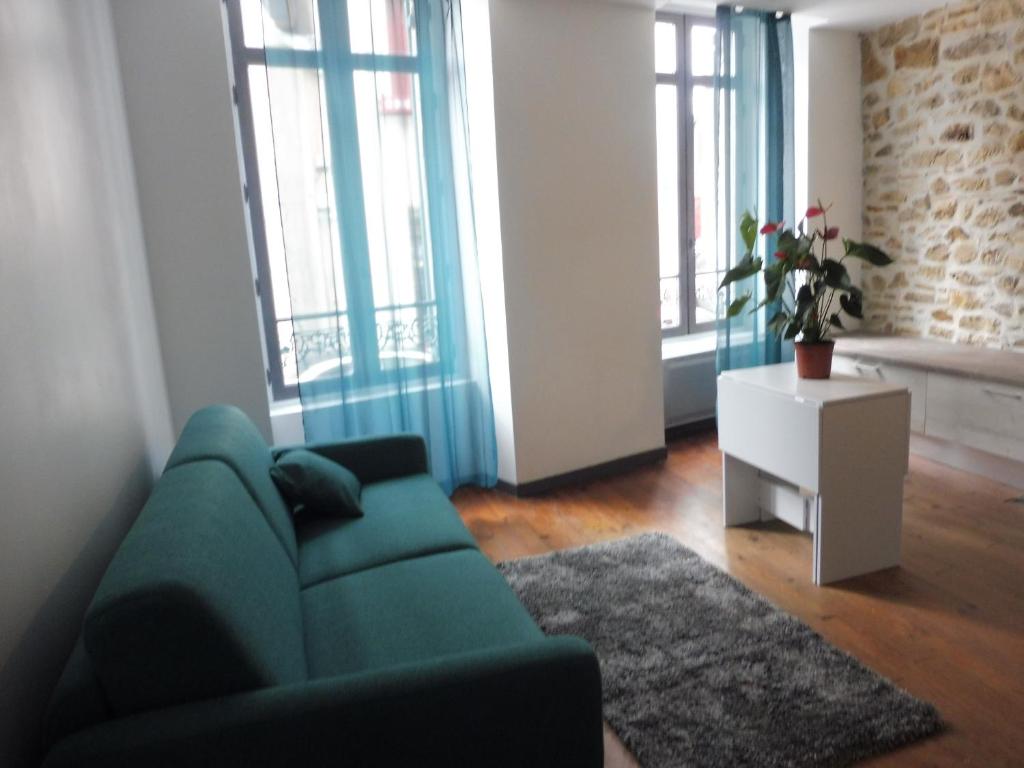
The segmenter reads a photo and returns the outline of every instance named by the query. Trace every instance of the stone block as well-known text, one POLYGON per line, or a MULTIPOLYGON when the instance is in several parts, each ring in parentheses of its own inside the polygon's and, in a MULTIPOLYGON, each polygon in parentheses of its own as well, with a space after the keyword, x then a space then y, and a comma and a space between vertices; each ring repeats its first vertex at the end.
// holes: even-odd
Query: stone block
POLYGON ((941 135, 942 140, 950 142, 962 142, 974 140, 974 125, 969 123, 954 123, 946 128, 941 135))
POLYGON ((917 35, 921 26, 921 18, 916 16, 904 20, 881 28, 878 32, 878 43, 881 48, 890 48, 896 44, 917 35))
POLYGON ((939 47, 939 42, 936 36, 905 45, 897 45, 894 50, 895 69, 903 69, 908 68, 923 69, 932 68, 938 63, 939 47))
POLYGON ((862 76, 862 84, 867 85, 878 81, 886 77, 889 73, 888 67, 882 62, 876 53, 873 46, 867 37, 862 37, 861 42, 862 76))
POLYGON ((986 64, 983 68, 981 76, 981 83, 982 91, 989 93, 998 93, 1017 86, 1021 81, 1021 76, 1009 61, 998 64, 986 64))
POLYGON ((1002 33, 995 33, 987 32, 974 35, 963 41, 945 48, 942 55, 947 59, 957 61, 977 56, 986 55, 1004 48, 1006 44, 1006 35, 1002 33))

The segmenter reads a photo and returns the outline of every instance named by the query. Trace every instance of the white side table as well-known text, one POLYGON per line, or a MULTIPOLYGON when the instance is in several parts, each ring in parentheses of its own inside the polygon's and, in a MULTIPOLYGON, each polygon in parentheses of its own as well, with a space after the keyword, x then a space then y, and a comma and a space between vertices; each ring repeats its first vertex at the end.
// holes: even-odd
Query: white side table
POLYGON ((723 456, 724 524, 729 527, 776 517, 813 534, 813 583, 824 584, 899 564, 903 484, 908 468, 910 395, 906 387, 837 374, 828 380, 800 380, 792 363, 723 372, 718 379, 718 437, 723 456))

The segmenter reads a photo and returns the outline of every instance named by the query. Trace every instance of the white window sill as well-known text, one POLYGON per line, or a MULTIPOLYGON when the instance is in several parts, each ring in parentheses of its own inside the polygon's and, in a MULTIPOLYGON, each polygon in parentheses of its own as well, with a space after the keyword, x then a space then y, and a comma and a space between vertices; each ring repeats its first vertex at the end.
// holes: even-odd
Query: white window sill
POLYGON ((671 337, 662 338, 662 361, 711 354, 715 352, 717 341, 717 332, 714 331, 671 337))

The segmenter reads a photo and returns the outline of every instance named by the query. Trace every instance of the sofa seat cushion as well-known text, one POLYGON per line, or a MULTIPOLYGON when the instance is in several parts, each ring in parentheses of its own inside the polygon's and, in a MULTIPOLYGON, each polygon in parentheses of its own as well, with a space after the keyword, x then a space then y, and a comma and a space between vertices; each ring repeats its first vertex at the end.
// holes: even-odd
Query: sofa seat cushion
POLYGON ((477 550, 460 550, 397 562, 334 579, 303 590, 302 601, 307 660, 311 679, 406 664, 416 664, 435 657, 540 640, 542 633, 497 570, 477 550))
POLYGON ((297 519, 300 583, 306 587, 353 572, 417 556, 466 548, 476 548, 476 543, 455 509, 432 477, 422 473, 363 486, 360 502, 365 516, 351 519, 327 518, 297 519))

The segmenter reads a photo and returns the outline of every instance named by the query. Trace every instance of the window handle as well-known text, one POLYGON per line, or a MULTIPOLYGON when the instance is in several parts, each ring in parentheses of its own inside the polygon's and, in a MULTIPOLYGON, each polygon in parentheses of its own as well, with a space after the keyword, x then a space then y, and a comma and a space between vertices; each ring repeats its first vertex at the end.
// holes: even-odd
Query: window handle
POLYGON ((867 371, 879 374, 881 374, 881 369, 880 365, 868 365, 860 363, 855 363, 855 368, 860 372, 867 371))

